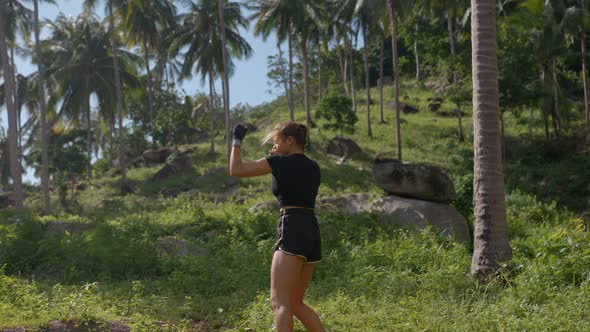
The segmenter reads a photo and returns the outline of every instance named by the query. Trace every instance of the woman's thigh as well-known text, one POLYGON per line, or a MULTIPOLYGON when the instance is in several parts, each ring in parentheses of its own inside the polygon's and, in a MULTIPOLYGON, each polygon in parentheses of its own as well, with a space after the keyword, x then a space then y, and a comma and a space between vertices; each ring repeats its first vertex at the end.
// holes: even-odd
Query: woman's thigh
POLYGON ((293 302, 296 289, 298 289, 301 276, 305 264, 303 259, 299 257, 287 254, 277 250, 274 254, 271 269, 271 298, 274 305, 291 305, 293 302))

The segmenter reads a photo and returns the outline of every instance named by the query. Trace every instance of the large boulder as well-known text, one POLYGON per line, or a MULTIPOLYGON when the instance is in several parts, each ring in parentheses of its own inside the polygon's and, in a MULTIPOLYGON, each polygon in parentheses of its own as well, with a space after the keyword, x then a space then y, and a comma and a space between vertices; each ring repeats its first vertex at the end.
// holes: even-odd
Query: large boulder
POLYGON ((434 112, 438 111, 440 109, 441 105, 440 103, 429 103, 427 107, 429 111, 434 112))
POLYGON ((144 160, 148 163, 165 163, 167 159, 174 151, 174 149, 170 147, 162 147, 164 148, 150 149, 149 149, 143 152, 143 156, 144 160))
POLYGON ((178 174, 184 171, 191 169, 193 161, 191 157, 185 155, 177 158, 173 162, 168 163, 157 172, 151 179, 153 181, 158 181, 173 175, 178 174))
MULTIPOLYGON (((353 194, 320 199, 315 206, 317 214, 334 212, 344 214, 375 213, 383 223, 388 223, 417 230, 422 230, 431 226, 435 231, 444 236, 450 235, 458 240, 466 243, 470 241, 470 230, 464 217, 452 205, 406 198, 392 195, 378 198, 374 194, 364 193, 353 194)), ((278 211, 277 201, 264 201, 256 204, 249 209, 250 213, 270 212, 274 213, 278 211)))
POLYGON ((347 158, 357 156, 363 153, 358 144, 352 140, 340 137, 337 136, 330 141, 328 145, 327 152, 329 154, 335 155, 341 157, 347 158))
POLYGON ((448 203, 454 200, 455 192, 453 182, 441 169, 433 165, 421 164, 404 164, 395 159, 385 158, 376 158, 372 169, 373 177, 379 187, 389 194, 435 202, 448 203))
POLYGON ((458 240, 466 243, 470 241, 470 231, 465 219, 453 206, 445 204, 405 198, 393 195, 382 197, 373 198, 372 194, 364 193, 355 194, 326 198, 319 201, 318 208, 319 213, 331 211, 346 214, 352 214, 368 212, 377 214, 382 222, 394 224, 403 227, 407 227, 411 229, 420 230, 430 227, 441 235, 445 236, 450 235, 458 240))
POLYGON ((243 123, 243 125, 247 128, 249 133, 256 132, 258 129, 259 128, 255 125, 251 123, 243 123))
POLYGON ((415 107, 404 103, 400 103, 401 112, 405 114, 414 114, 419 112, 419 110, 415 107))

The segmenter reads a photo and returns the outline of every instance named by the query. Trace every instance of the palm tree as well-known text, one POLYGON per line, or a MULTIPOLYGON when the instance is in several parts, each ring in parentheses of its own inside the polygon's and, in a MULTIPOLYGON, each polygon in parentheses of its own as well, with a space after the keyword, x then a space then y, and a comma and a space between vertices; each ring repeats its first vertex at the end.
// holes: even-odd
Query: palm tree
MULTIPOLYGON (((160 40, 161 32, 165 30, 172 30, 175 23, 175 15, 176 10, 171 0, 160 0, 144 1, 132 0, 121 3, 119 9, 121 15, 124 19, 124 25, 128 38, 128 46, 139 45, 142 51, 147 75, 147 87, 148 107, 152 128, 155 117, 154 112, 154 93, 152 73, 149 62, 149 53, 158 50, 163 50, 160 47, 160 40)), ((154 141, 152 129, 152 143, 154 141)))
POLYGON ((293 83, 293 28, 294 22, 300 20, 300 16, 304 11, 304 1, 278 0, 254 0, 249 3, 248 7, 253 13, 249 18, 253 20, 257 18, 254 29, 255 36, 262 36, 265 41, 273 31, 277 36, 277 43, 283 43, 286 39, 288 43, 289 63, 289 76, 288 95, 287 95, 291 121, 294 121, 293 83))
POLYGON ((370 87, 369 72, 368 53, 369 43, 368 36, 369 30, 373 30, 372 26, 376 20, 378 13, 383 12, 383 10, 378 6, 382 3, 377 0, 343 0, 341 6, 341 15, 343 14, 354 23, 359 25, 362 33, 364 48, 363 56, 364 62, 366 97, 367 119, 368 136, 372 137, 370 110, 370 87), (350 17, 352 15, 356 16, 356 18, 350 17), (371 27, 369 23, 373 23, 371 27))
POLYGON ((395 93, 395 103, 396 125, 396 135, 398 158, 399 162, 402 162, 402 154, 401 137, 400 120, 399 97, 399 68, 398 64, 397 41, 397 0, 388 0, 388 10, 391 30, 392 46, 393 70, 393 77, 395 93))
MULTIPOLYGON (((226 72, 228 77, 233 74, 234 66, 231 58, 241 59, 248 58, 252 53, 252 49, 248 43, 240 34, 239 29, 247 29, 248 23, 242 14, 241 5, 237 2, 229 2, 221 7, 218 0, 203 0, 191 3, 189 12, 178 16, 179 24, 176 31, 172 34, 167 42, 170 48, 170 55, 177 55, 186 47, 186 51, 181 55, 182 60, 181 79, 191 77, 193 73, 200 75, 202 82, 208 79, 210 83, 211 98, 213 98, 213 83, 216 76, 226 72), (225 39, 225 43, 222 38, 221 20, 219 14, 219 8, 223 8, 225 39), (227 60, 227 66, 223 64, 223 45, 228 48, 231 54, 227 60)), ((228 112, 226 110, 226 131, 229 125, 228 112)), ((224 96, 230 93, 224 91, 224 96)), ((214 107, 209 107, 211 113, 214 107)), ((231 136, 226 132, 226 138, 231 136)), ((225 103, 229 107, 228 99, 225 103)))
MULTIPOLYGON (((126 179, 126 158, 123 131, 123 102, 121 76, 119 65, 117 39, 115 28, 115 14, 113 8, 115 6, 121 6, 125 0, 107 0, 105 4, 105 12, 107 13, 109 25, 112 63, 112 70, 114 75, 116 98, 116 105, 119 123, 118 133, 119 139, 119 163, 121 170, 121 180, 120 184, 121 192, 124 193, 128 192, 129 188, 126 179)), ((92 8, 97 4, 97 0, 84 0, 85 12, 91 12, 92 8)))
POLYGON ((571 35, 576 35, 580 33, 582 62, 582 73, 584 92, 584 96, 585 120, 586 130, 590 130, 590 113, 588 95, 588 86, 586 58, 586 34, 587 30, 590 25, 590 14, 588 11, 590 8, 590 0, 569 0, 567 3, 567 8, 564 13, 562 20, 559 24, 560 30, 571 35))
POLYGON ((6 6, 3 3, 0 7, 0 55, 4 79, 5 80, 4 89, 4 94, 7 107, 9 131, 8 135, 10 160, 11 175, 13 182, 15 208, 22 209, 23 200, 21 167, 19 161, 19 157, 17 131, 17 117, 14 96, 14 92, 15 86, 13 69, 9 61, 7 50, 7 36, 6 32, 7 22, 7 15, 8 11, 6 6))
POLYGON ((498 87, 498 73, 496 51, 496 19, 495 0, 472 0, 472 59, 473 71, 474 153, 474 251, 471 267, 471 274, 478 278, 485 279, 494 273, 498 268, 500 263, 509 261, 512 255, 508 240, 501 147, 500 119, 498 87))
POLYGON ((41 53, 40 38, 39 15, 39 0, 34 0, 34 19, 35 41, 35 50, 37 59, 38 71, 38 94, 39 96, 38 103, 41 115, 41 128, 42 156, 42 187, 45 207, 45 211, 49 211, 50 207, 49 186, 48 156, 47 127, 46 114, 47 116, 47 109, 46 105, 44 71, 41 53))
MULTIPOLYGON (((321 19, 324 15, 317 0, 304 0, 296 2, 301 4, 298 6, 299 12, 292 13, 293 17, 292 22, 295 33, 299 37, 302 58, 301 59, 302 63, 304 88, 304 105, 306 116, 306 123, 308 128, 311 128, 312 124, 312 119, 310 109, 310 95, 309 88, 308 65, 308 47, 309 40, 314 30, 321 27, 323 23, 321 19)), ((308 130, 307 144, 310 144, 310 135, 308 130)))
MULTIPOLYGON (((136 65, 141 59, 129 52, 118 51, 116 66, 112 63, 112 43, 108 31, 104 29, 96 16, 89 13, 84 13, 75 19, 69 19, 62 15, 58 16, 55 21, 51 22, 53 33, 48 42, 51 46, 53 63, 52 67, 48 69, 48 74, 58 82, 58 88, 50 100, 50 106, 54 107, 61 99, 62 103, 59 112, 60 116, 76 121, 85 120, 87 132, 87 153, 90 160, 92 149, 92 114, 89 101, 92 94, 96 94, 99 112, 107 111, 120 101, 122 106, 122 99, 114 98, 121 92, 116 84, 120 67, 122 78, 130 88, 136 88, 140 85, 135 71, 136 65)), ((123 171, 125 161, 125 154, 119 159, 123 171)), ((87 168, 87 177, 91 176, 90 167, 87 168)), ((120 126, 118 135, 122 135, 122 130, 120 126)), ((122 121, 122 110, 118 115, 122 121)))

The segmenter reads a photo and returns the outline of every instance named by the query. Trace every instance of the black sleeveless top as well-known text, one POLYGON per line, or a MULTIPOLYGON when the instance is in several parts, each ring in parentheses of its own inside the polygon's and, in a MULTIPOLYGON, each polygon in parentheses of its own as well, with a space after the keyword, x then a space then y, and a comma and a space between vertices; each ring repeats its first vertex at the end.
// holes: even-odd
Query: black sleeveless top
POLYGON ((314 208, 316 198, 321 180, 321 175, 318 163, 301 153, 294 153, 296 154, 284 155, 277 154, 266 157, 267 160, 272 170, 272 192, 277 197, 280 206, 300 206, 310 208, 314 208))

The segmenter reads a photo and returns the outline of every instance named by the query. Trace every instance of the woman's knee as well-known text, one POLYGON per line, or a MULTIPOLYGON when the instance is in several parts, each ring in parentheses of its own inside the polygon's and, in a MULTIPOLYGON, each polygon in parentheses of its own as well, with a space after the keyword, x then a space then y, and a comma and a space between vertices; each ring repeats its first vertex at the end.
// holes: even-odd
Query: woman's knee
POLYGON ((275 295, 271 295, 271 302, 272 308, 274 312, 283 311, 287 311, 291 312, 293 307, 291 302, 285 299, 281 299, 281 298, 275 295))

